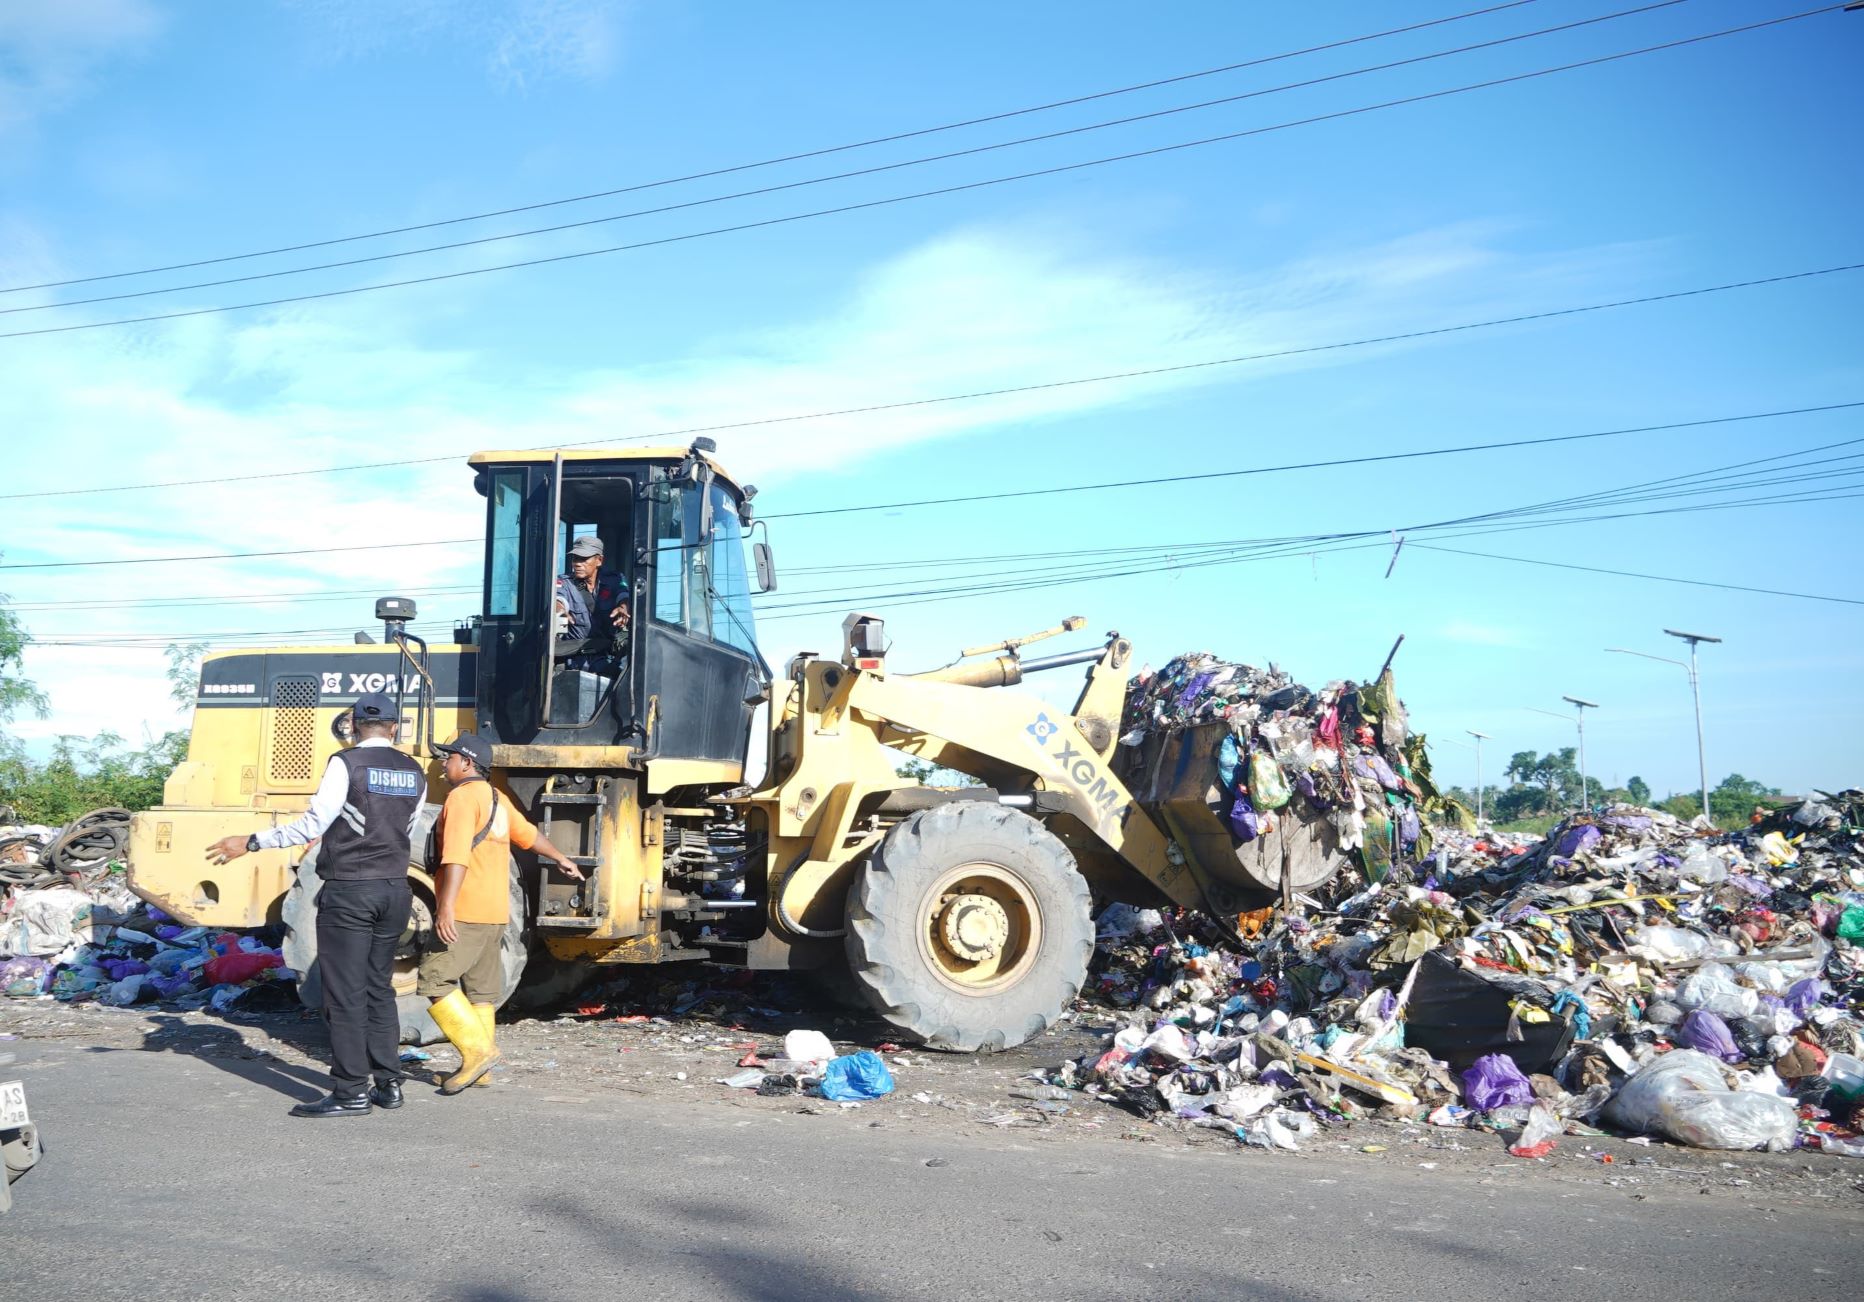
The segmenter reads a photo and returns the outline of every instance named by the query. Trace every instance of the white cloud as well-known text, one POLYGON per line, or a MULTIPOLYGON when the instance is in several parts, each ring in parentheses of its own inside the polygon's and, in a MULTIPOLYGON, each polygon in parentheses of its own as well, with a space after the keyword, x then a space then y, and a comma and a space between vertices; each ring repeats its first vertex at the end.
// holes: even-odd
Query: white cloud
MULTIPOLYGON (((207 478, 406 457, 442 457, 428 467, 250 482, 220 482, 160 493, 7 502, 7 562, 317 548, 366 535, 383 543, 478 536, 482 503, 466 487, 463 457, 480 448, 575 444, 793 413, 886 404, 1376 335, 1426 321, 1476 315, 1557 275, 1567 300, 1593 269, 1631 256, 1612 249, 1549 257, 1509 254, 1493 229, 1457 228, 1242 276, 1222 276, 1156 260, 1112 255, 1047 225, 960 229, 872 267, 802 316, 692 346, 679 360, 573 373, 514 368, 497 354, 426 347, 410 301, 366 299, 257 316, 202 317, 150 328, 10 341, 0 349, 0 391, 8 394, 9 462, 0 493, 66 485, 207 478)), ((855 471, 863 457, 909 444, 1158 401, 1197 385, 1232 384, 1240 427, 1248 429, 1249 378, 1276 369, 1341 365, 1363 349, 733 431, 718 436, 726 464, 765 486, 855 471)), ((0 572, 0 585, 21 603, 106 592, 113 596, 240 592, 283 597, 320 588, 405 589, 473 583, 478 551, 473 544, 95 570, 0 572)), ((30 664, 58 710, 53 732, 108 713, 122 733, 169 727, 158 656, 41 648, 30 664), (99 675, 112 685, 109 707, 98 706, 99 675)), ((356 620, 358 603, 197 608, 65 609, 31 614, 34 631, 89 633, 327 627, 356 620)), ((1498 646, 1504 631, 1454 623, 1444 637, 1498 646)), ((477 605, 467 596, 422 602, 429 615, 451 617, 477 605)), ((52 258, 32 255, 34 278, 57 278, 52 258)), ((1137 420, 1135 446, 1155 436, 1137 420)))
POLYGON ((163 18, 147 0, 18 0, 0 6, 0 138, 35 117, 57 110, 87 90, 108 60, 149 42, 163 29, 163 18))
POLYGON ((486 75, 502 89, 521 91, 549 78, 596 79, 611 71, 619 55, 620 0, 293 0, 293 7, 317 23, 315 51, 324 58, 344 61, 371 57, 395 47, 424 46, 451 38, 483 62, 486 75))

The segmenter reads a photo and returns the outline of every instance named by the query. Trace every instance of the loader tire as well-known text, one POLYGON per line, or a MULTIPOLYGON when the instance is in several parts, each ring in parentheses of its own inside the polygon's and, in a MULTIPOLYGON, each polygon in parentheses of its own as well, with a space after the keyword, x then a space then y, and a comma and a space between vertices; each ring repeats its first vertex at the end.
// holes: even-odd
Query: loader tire
MULTIPOLYGON (((281 906, 281 918, 286 930, 281 950, 287 966, 297 973, 300 1002, 307 1008, 322 1011, 322 990, 316 938, 316 895, 323 882, 315 873, 315 846, 302 862, 281 906)), ((500 1005, 510 998, 527 968, 531 929, 521 921, 528 917, 529 908, 515 859, 510 866, 510 917, 519 925, 508 925, 501 949, 504 978, 500 1005)), ((428 1012, 430 1001, 413 992, 411 983, 405 976, 397 985, 407 987, 397 997, 401 1044, 433 1044, 445 1038, 428 1012)), ((417 894, 417 914, 422 912, 417 894)))
POLYGON ((1072 1005, 1085 978, 1094 943, 1088 888, 1066 846, 1040 822, 1016 810, 980 801, 964 801, 914 813, 893 828, 873 853, 848 893, 845 945, 853 978, 881 1018, 931 1048, 965 1052, 1005 1050, 1045 1031, 1072 1005))

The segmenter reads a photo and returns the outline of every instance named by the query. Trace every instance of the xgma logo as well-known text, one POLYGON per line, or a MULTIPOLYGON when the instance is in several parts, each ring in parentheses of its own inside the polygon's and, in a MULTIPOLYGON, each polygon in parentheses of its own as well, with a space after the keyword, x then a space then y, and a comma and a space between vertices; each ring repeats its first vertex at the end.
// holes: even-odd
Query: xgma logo
POLYGON ((1091 754, 1078 749, 1072 740, 1062 738, 1057 749, 1049 746, 1062 733, 1062 728, 1044 713, 1040 713, 1025 730, 1034 744, 1059 765, 1063 774, 1075 785, 1103 818, 1114 813, 1121 796, 1120 790, 1101 773, 1091 754))

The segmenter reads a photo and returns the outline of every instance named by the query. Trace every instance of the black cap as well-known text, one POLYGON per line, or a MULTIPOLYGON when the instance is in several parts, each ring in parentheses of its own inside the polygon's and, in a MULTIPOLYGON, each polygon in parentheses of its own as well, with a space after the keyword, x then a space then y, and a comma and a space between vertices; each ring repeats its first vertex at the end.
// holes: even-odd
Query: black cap
POLYGON ((440 754, 459 754, 471 761, 484 773, 490 774, 493 760, 491 745, 476 733, 462 731, 449 743, 435 743, 433 749, 440 754))
POLYGON ((400 713, 395 701, 384 693, 372 692, 360 696, 353 708, 356 720, 363 722, 376 722, 387 721, 399 723, 400 713))

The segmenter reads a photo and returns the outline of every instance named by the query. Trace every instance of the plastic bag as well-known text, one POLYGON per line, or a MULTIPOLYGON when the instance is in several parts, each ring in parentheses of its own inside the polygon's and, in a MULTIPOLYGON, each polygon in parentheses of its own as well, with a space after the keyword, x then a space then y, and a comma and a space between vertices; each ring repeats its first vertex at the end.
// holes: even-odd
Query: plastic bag
POLYGON ((1627 1081, 1601 1115, 1607 1123, 1638 1134, 1660 1134, 1695 1148, 1784 1151, 1793 1147, 1799 1117, 1792 1101, 1766 1094, 1728 1090, 1719 1063, 1705 1054, 1680 1048, 1655 1059, 1627 1081))
POLYGON ((1736 1045, 1733 1034, 1725 1022, 1713 1012, 1700 1008, 1689 1013, 1675 1035, 1675 1042, 1682 1047, 1697 1050, 1731 1064, 1743 1061, 1744 1056, 1736 1045))
POLYGON ((803 1063, 817 1063, 826 1062, 837 1057, 833 1045, 826 1035, 818 1031, 799 1029, 788 1032, 784 1041, 784 1057, 803 1063))
POLYGON ((1553 1150, 1555 1138, 1564 1132, 1564 1123, 1544 1106, 1536 1104, 1531 1110, 1521 1134, 1509 1148, 1509 1153, 1517 1157, 1532 1158, 1542 1157, 1553 1150))
POLYGON ((878 1098, 894 1091, 895 1083, 884 1061, 872 1050, 863 1050, 856 1053, 836 1058, 828 1063, 821 1086, 822 1096, 833 1101, 855 1101, 878 1098))
POLYGON ((1228 817, 1234 835, 1245 843, 1255 839, 1263 832, 1262 819, 1251 802, 1246 792, 1239 788, 1236 792, 1228 817))
POLYGON ((1281 808, 1289 802, 1291 793, 1279 766, 1273 757, 1264 751, 1256 750, 1249 757, 1249 788, 1255 804, 1258 808, 1270 810, 1281 808))
POLYGON ((267 951, 252 953, 234 949, 208 960, 204 968, 205 979, 212 984, 239 984, 253 980, 266 971, 284 968, 284 961, 280 955, 267 951))
POLYGON ((1709 950, 1708 938, 1696 932, 1667 926, 1645 926, 1636 932, 1631 951, 1659 962, 1673 962, 1707 957, 1709 950))
POLYGON ((1677 870, 1680 877, 1707 885, 1718 884, 1726 879, 1729 871, 1726 862, 1698 841, 1690 846, 1681 865, 1677 870))
POLYGON ((0 963, 0 996, 21 997, 37 996, 43 991, 51 965, 47 960, 31 957, 16 957, 0 963))
POLYGON ((1760 997, 1758 992, 1740 985, 1727 967, 1714 963, 1707 963, 1692 973, 1677 992, 1674 1002, 1685 1010, 1706 1009, 1724 1018, 1741 1018, 1753 1016, 1760 1009, 1760 997))
POLYGON ((1491 1054, 1477 1059, 1463 1075, 1465 1100, 1469 1107, 1486 1112, 1507 1106, 1523 1106, 1533 1102, 1532 1086, 1511 1058, 1503 1054, 1491 1054))

